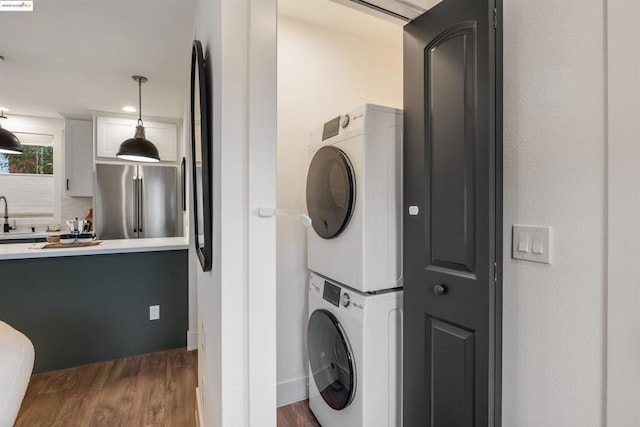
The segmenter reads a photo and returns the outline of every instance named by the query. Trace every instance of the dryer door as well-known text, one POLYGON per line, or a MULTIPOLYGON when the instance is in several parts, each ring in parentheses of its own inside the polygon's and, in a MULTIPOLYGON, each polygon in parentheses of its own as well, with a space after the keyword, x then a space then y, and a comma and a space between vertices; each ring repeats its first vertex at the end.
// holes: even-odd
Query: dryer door
POLYGON ((350 161, 345 153, 340 149, 330 146, 325 146, 318 150, 310 162, 306 185, 306 197, 308 213, 312 221, 312 225, 317 234, 326 239, 330 239, 339 235, 347 226, 353 212, 355 204, 355 175, 350 161))
POLYGON ((309 319, 307 335, 308 356, 314 381, 325 402, 333 409, 340 410, 348 406, 351 402, 355 394, 355 369, 353 355, 347 338, 343 329, 333 314, 325 310, 316 310, 309 319))

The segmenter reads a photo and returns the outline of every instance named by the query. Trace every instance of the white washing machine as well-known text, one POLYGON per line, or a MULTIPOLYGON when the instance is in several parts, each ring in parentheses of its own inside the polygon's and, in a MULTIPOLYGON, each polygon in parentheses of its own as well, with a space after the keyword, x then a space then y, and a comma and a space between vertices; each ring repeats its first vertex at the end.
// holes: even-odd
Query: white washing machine
POLYGON ((402 290, 389 290, 374 294, 365 294, 342 286, 311 271, 309 290, 309 317, 307 329, 307 343, 309 363, 309 407, 323 427, 400 427, 402 423, 402 290))
POLYGON ((309 162, 306 186, 306 197, 308 214, 312 220, 312 227, 308 232, 308 268, 352 288, 365 292, 402 287, 401 229, 402 163, 402 111, 369 103, 326 122, 320 129, 312 133, 309 148, 309 162))

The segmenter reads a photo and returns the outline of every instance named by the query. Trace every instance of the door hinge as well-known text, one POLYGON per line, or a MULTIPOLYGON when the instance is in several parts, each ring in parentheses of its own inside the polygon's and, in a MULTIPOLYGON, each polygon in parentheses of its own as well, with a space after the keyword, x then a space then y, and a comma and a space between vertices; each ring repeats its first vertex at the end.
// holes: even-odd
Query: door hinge
POLYGON ((493 13, 493 20, 494 28, 497 28, 497 10, 498 9, 494 8, 493 13))
POLYGON ((497 263, 494 263, 494 282, 497 283, 498 281, 498 268, 497 263))

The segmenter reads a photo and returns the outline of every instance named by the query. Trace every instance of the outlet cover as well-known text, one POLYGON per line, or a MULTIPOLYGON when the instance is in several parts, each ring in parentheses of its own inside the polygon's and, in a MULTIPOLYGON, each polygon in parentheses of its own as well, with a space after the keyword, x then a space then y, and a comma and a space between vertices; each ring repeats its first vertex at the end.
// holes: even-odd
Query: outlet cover
POLYGON ((159 320, 160 318, 160 306, 158 305, 154 305, 149 307, 149 320, 159 320))

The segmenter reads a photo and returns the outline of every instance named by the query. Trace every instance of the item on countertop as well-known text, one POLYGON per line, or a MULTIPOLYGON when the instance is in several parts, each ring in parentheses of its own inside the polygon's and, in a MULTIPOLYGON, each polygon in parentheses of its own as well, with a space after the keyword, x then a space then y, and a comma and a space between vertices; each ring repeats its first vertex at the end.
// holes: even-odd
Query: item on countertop
POLYGON ((86 223, 84 229, 85 232, 90 232, 92 231, 93 219, 93 209, 90 209, 88 213, 85 218, 86 223))
POLYGON ((58 237, 60 237, 60 243, 73 243, 75 240, 75 235, 73 234, 62 234, 58 237))
POLYGON ((87 222, 86 220, 79 220, 76 216, 75 220, 70 220, 66 221, 66 223, 69 229, 70 233, 81 232, 83 232, 87 222))
POLYGON ((92 240, 87 242, 81 242, 65 244, 59 243, 45 243, 35 244, 31 246, 31 249, 42 249, 73 248, 95 246, 99 245, 103 242, 99 240, 92 240))
POLYGON ((94 235, 91 233, 81 233, 80 235, 79 233, 77 240, 81 243, 85 243, 90 242, 94 240, 94 235))
POLYGON ((47 231, 51 232, 55 232, 60 231, 60 226, 57 224, 49 224, 47 230, 47 231))
POLYGON ((94 237, 92 233, 71 233, 65 234, 60 235, 60 243, 66 244, 73 243, 84 243, 92 241, 94 237))

